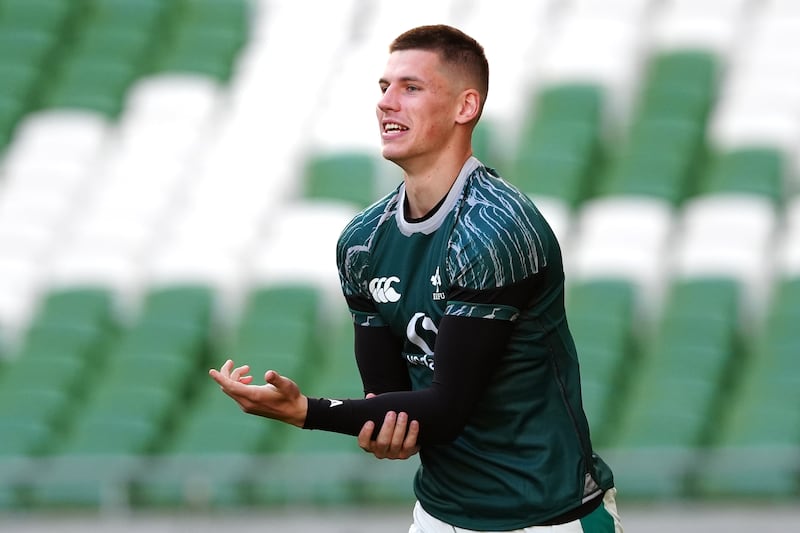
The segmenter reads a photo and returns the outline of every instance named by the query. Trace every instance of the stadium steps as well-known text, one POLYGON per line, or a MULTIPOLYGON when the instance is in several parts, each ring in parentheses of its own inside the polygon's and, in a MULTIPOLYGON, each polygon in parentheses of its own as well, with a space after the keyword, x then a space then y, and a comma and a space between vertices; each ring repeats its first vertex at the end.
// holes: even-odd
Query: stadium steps
MULTIPOLYGON (((193 387, 195 398, 182 404, 183 413, 175 421, 175 431, 154 452, 149 464, 134 477, 132 497, 139 505, 160 507, 182 505, 204 505, 223 506, 251 500, 249 484, 259 473, 252 465, 262 461, 272 471, 270 454, 278 450, 286 439, 287 428, 279 424, 245 414, 204 375, 193 387)), ((249 364, 255 383, 262 383, 264 371, 272 368, 300 383, 307 380, 317 367, 321 328, 323 324, 321 294, 313 285, 263 285, 250 291, 240 313, 230 328, 221 332, 210 366, 218 367, 229 357, 238 365, 249 364)))
MULTIPOLYGON (((370 482, 365 474, 369 472, 371 460, 354 442, 354 437, 329 432, 303 431, 291 428, 286 441, 273 455, 277 464, 274 468, 274 476, 265 476, 254 479, 252 483, 253 498, 259 503, 288 504, 299 502, 317 504, 346 504, 361 501, 373 490, 378 490, 374 481, 370 482)), ((336 398, 363 398, 363 389, 353 355, 353 326, 350 314, 341 311, 332 319, 325 336, 326 340, 320 357, 302 382, 297 382, 308 395, 336 398)))
POLYGON ((584 406, 590 425, 593 441, 601 449, 609 443, 616 431, 617 413, 626 406, 626 394, 631 385, 626 375, 634 372, 637 364, 636 351, 641 338, 641 325, 637 319, 637 308, 634 284, 623 280, 598 278, 572 284, 568 291, 566 305, 568 320, 575 342, 582 370, 581 379, 584 406), (597 309, 604 309, 604 313, 598 313, 597 309))
POLYGON ((82 412, 82 405, 88 393, 87 383, 96 383, 107 358, 106 353, 117 333, 117 316, 113 293, 101 288, 87 287, 52 291, 44 296, 24 336, 12 350, 0 375, 0 431, 2 438, 0 462, 9 467, 9 475, 4 477, 0 489, 5 499, 18 505, 26 501, 24 488, 45 457, 53 453, 82 412))
POLYGON ((732 279, 694 278, 675 281, 668 292, 667 302, 653 337, 644 347, 641 369, 635 373, 627 409, 621 413, 624 419, 612 445, 617 484, 630 498, 680 497, 685 493, 688 476, 696 465, 700 448, 708 444, 720 414, 722 393, 729 385, 731 368, 740 356, 737 333, 739 328, 740 286, 732 279))
POLYGON ((800 277, 779 279, 775 284, 767 314, 754 343, 752 357, 741 372, 743 384, 740 393, 730 399, 729 410, 725 423, 712 441, 707 457, 699 470, 693 491, 699 496, 716 498, 733 497, 744 494, 760 498, 785 498, 797 494, 800 487, 800 420, 796 408, 800 386, 797 356, 800 351, 800 341, 796 333, 796 327, 800 318, 800 277))
POLYGON ((80 401, 61 434, 50 439, 45 453, 22 487, 26 503, 37 507, 101 506, 123 497, 129 476, 142 466, 143 457, 154 449, 168 432, 186 396, 191 396, 191 384, 198 379, 198 372, 208 361, 213 295, 206 287, 182 286, 149 289, 134 323, 120 331, 118 338, 104 347, 102 361, 93 361, 79 374, 82 395, 71 394, 80 401))

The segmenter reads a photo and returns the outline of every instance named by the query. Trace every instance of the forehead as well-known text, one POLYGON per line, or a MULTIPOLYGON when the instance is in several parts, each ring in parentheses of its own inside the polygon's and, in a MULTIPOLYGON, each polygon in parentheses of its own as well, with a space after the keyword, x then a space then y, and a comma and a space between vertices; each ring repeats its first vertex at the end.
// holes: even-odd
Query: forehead
POLYGON ((397 79, 417 79, 423 81, 428 80, 433 81, 443 77, 443 72, 441 60, 436 52, 425 50, 399 50, 391 53, 388 58, 384 71, 383 80, 390 81, 397 79))

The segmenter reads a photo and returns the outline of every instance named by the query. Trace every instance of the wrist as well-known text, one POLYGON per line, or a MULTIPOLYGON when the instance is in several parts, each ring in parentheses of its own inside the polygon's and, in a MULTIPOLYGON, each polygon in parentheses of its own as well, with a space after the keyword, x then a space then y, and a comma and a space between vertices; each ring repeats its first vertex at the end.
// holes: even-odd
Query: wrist
POLYGON ((305 395, 301 395, 298 407, 298 411, 295 415, 289 422, 293 425, 300 428, 304 428, 307 417, 308 411, 308 399, 305 395))

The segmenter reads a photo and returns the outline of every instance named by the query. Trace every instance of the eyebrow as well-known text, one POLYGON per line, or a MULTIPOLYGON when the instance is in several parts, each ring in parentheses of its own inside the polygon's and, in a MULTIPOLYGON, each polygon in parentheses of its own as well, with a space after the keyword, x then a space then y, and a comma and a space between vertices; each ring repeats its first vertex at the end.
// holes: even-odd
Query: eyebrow
MULTIPOLYGON (((398 81, 403 82, 419 82, 424 83, 424 79, 414 76, 405 76, 398 79, 398 81)), ((379 80, 379 84, 383 85, 384 84, 390 84, 390 81, 382 77, 379 80)))

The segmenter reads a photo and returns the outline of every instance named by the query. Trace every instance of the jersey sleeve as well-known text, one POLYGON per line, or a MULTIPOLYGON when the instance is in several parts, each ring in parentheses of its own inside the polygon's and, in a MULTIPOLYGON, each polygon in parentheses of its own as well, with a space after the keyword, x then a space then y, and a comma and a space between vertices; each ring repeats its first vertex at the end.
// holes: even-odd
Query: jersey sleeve
POLYGON ((517 190, 485 179, 481 186, 470 192, 453 235, 448 253, 447 268, 452 287, 477 291, 497 289, 517 283, 537 274, 548 265, 548 250, 552 233, 541 215, 530 200, 517 190))
POLYGON ((397 201, 397 190, 358 214, 343 230, 337 242, 336 255, 338 273, 343 294, 346 299, 369 300, 368 286, 370 270, 370 263, 372 246, 380 227, 392 218, 396 209, 397 201))

